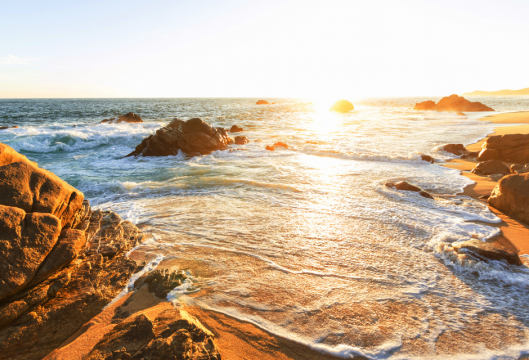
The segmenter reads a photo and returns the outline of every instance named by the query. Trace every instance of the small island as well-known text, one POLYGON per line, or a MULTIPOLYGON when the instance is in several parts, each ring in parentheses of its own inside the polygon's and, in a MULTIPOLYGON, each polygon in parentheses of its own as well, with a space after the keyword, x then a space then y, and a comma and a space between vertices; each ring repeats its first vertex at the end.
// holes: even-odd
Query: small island
POLYGON ((529 87, 527 88, 516 90, 510 90, 508 89, 496 91, 480 91, 480 90, 467 93, 464 93, 463 96, 512 96, 529 95, 529 87))

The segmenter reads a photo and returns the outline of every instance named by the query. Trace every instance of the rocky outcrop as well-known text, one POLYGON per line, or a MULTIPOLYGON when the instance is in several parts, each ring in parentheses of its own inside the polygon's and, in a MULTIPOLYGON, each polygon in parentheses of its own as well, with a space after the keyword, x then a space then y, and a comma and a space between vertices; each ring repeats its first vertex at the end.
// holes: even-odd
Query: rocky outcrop
POLYGON ((436 104, 431 100, 426 101, 414 104, 414 110, 430 110, 454 112, 465 112, 488 111, 494 111, 493 109, 479 102, 471 102, 464 98, 454 94, 443 98, 436 104))
POLYGON ((488 200, 488 204, 501 211, 507 215, 515 219, 529 224, 529 173, 522 174, 517 174, 506 176, 501 179, 493 190, 488 200))
POLYGON ((398 190, 407 191, 417 192, 423 197, 431 199, 434 199, 431 195, 422 189, 414 185, 410 184, 405 181, 395 183, 391 182, 386 183, 385 186, 389 188, 394 188, 398 190))
POLYGON ((510 173, 510 169, 506 166, 499 160, 487 160, 489 161, 479 162, 476 166, 471 172, 479 175, 486 175, 501 174, 506 175, 510 173))
POLYGON ((230 129, 229 131, 232 132, 240 132, 244 131, 244 129, 236 125, 233 125, 230 129))
POLYGON ((255 103, 258 105, 265 105, 269 104, 269 102, 265 100, 259 100, 255 103))
POLYGON ((100 340, 87 357, 88 360, 112 359, 142 359, 146 360, 175 359, 220 360, 221 356, 213 341, 213 334, 184 310, 166 309, 157 315, 153 321, 143 314, 133 315, 118 324, 100 340))
POLYGON ((168 271, 165 269, 163 270, 155 270, 149 273, 143 275, 135 281, 134 286, 135 289, 140 289, 143 285, 147 285, 150 292, 155 294, 158 298, 165 299, 170 291, 179 286, 188 278, 184 271, 168 271))
POLYGON ((458 253, 468 255, 475 258, 479 260, 503 260, 513 265, 522 265, 519 257, 516 253, 503 250, 493 246, 492 244, 486 243, 476 239, 471 240, 452 244, 452 248, 458 253))
POLYGON ((478 154, 477 159, 478 161, 497 160, 499 157, 499 153, 497 150, 493 149, 484 149, 478 154))
POLYGON ((445 144, 442 149, 447 152, 451 153, 455 155, 462 155, 467 152, 467 151, 463 144, 445 144))
POLYGON ((115 124, 124 122, 131 123, 142 123, 143 121, 141 117, 134 113, 130 112, 126 114, 119 116, 115 118, 107 119, 102 120, 101 123, 110 123, 115 124))
POLYGON ((155 134, 144 139, 135 149, 136 150, 125 156, 161 156, 176 155, 179 150, 191 156, 208 154, 217 150, 225 150, 229 144, 233 143, 233 139, 228 136, 226 130, 220 127, 213 127, 209 124, 198 118, 195 118, 185 121, 178 119, 173 119, 170 124, 165 127, 158 129, 155 134))
POLYGON ((497 152, 497 159, 506 162, 520 164, 524 164, 529 163, 529 134, 509 134, 507 135, 500 135, 488 137, 482 146, 482 152, 487 151, 494 151, 495 155, 497 152))
POLYGON ((342 113, 346 113, 350 111, 354 110, 354 105, 350 102, 346 100, 342 99, 336 102, 331 106, 330 111, 332 111, 342 113))

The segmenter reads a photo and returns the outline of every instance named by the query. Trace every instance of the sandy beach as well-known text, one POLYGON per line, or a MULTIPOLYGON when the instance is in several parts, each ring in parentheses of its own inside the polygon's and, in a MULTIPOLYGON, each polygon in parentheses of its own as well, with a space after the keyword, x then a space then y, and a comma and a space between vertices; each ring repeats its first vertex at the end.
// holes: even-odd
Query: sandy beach
MULTIPOLYGON (((509 248, 516 251, 520 255, 529 254, 529 227, 511 218, 494 208, 489 206, 489 209, 504 221, 499 224, 490 224, 490 226, 495 226, 500 228, 501 232, 501 236, 492 239, 493 243, 501 247, 509 248)), ((444 166, 460 170, 464 175, 477 183, 467 186, 464 190, 464 194, 479 200, 479 196, 489 195, 497 183, 488 177, 476 175, 470 172, 478 162, 474 160, 466 159, 455 159, 447 162, 444 166)), ((494 133, 489 135, 524 134, 529 133, 529 112, 513 112, 487 116, 479 120, 486 121, 501 125, 495 128, 494 133), (519 125, 505 125, 507 124, 521 124, 519 125)), ((470 151, 480 151, 486 138, 480 141, 465 147, 470 151)))

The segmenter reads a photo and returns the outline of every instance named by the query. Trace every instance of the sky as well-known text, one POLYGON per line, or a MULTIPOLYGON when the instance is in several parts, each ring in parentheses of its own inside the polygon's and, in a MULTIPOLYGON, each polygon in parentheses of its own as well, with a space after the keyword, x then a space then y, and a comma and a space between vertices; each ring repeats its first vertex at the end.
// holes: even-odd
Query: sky
POLYGON ((251 0, 153 0, 149 1, 127 0, 83 1, 59 0, 3 1, 0 8, 0 98, 201 97, 257 97, 350 98, 384 96, 441 96, 477 90, 519 89, 529 87, 529 41, 528 0, 282 0, 255 1, 251 0))

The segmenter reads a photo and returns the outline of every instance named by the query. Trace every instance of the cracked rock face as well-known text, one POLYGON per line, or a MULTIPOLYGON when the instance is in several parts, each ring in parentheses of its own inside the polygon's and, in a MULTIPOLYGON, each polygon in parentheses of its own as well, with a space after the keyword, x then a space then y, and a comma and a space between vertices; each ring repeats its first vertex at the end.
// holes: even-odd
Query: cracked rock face
POLYGON ((191 156, 208 154, 217 150, 225 150, 229 144, 233 143, 226 130, 219 127, 213 127, 209 124, 198 118, 195 118, 185 121, 177 119, 173 119, 170 124, 165 127, 158 129, 155 134, 146 138, 136 147, 134 151, 126 156, 163 156, 176 155, 179 150, 191 156))

